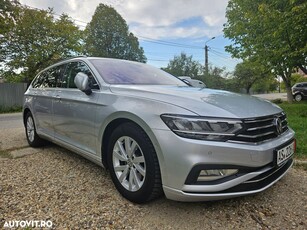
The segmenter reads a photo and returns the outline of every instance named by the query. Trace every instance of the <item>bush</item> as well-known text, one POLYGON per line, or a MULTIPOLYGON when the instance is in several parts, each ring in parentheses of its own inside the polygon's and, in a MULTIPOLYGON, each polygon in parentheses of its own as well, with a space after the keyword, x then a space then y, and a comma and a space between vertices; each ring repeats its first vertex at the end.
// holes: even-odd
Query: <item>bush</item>
POLYGON ((272 100, 270 101, 276 104, 282 104, 283 103, 282 99, 279 98, 277 99, 272 100))
POLYGON ((20 112, 22 111, 22 107, 20 106, 12 106, 10 107, 0 106, 0 113, 9 113, 20 112))

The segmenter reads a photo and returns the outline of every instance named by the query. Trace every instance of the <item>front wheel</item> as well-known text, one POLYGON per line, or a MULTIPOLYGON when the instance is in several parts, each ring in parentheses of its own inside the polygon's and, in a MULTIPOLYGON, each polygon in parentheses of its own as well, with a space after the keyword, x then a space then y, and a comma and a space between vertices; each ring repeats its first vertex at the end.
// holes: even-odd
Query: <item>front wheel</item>
POLYGON ((32 114, 29 112, 28 112, 25 117, 25 128, 27 140, 30 146, 33 147, 39 147, 45 145, 46 141, 39 137, 37 133, 36 132, 36 128, 32 114))
POLYGON ((300 94, 296 94, 294 97, 294 99, 298 102, 302 100, 302 95, 300 94))
POLYGON ((117 189, 126 199, 136 203, 143 203, 151 200, 161 195, 162 189, 160 171, 158 160, 153 146, 150 140, 144 131, 138 126, 133 123, 125 123, 115 129, 111 136, 108 151, 108 165, 110 169, 111 178, 117 189))

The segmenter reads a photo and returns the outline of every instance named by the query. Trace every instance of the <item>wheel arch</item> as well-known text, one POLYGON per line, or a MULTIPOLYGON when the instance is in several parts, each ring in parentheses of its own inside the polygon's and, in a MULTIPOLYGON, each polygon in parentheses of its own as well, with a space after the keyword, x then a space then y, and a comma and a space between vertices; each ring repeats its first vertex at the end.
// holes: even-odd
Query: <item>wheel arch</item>
POLYGON ((122 124, 127 122, 131 122, 143 129, 143 130, 147 135, 151 141, 154 147, 159 162, 162 179, 163 182, 163 175, 166 175, 163 173, 164 169, 164 163, 163 165, 164 160, 160 146, 154 134, 151 129, 145 121, 139 117, 134 114, 127 112, 117 112, 116 114, 112 114, 112 118, 106 119, 106 121, 100 130, 101 130, 100 149, 102 163, 106 169, 107 167, 108 169, 107 160, 107 152, 108 144, 112 131, 116 128, 122 124))
POLYGON ((26 115, 29 113, 31 113, 31 110, 30 109, 26 107, 25 109, 24 107, 23 114, 23 124, 25 125, 26 124, 26 120, 24 119, 26 119, 26 115))

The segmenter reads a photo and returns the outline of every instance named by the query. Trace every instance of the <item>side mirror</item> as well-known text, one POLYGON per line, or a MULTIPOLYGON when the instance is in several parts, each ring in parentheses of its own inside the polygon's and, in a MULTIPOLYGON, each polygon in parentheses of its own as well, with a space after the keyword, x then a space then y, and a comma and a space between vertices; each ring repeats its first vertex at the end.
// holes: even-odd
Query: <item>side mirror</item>
POLYGON ((192 86, 189 80, 185 79, 183 79, 181 80, 189 86, 192 86))
POLYGON ((81 72, 79 72, 75 77, 74 82, 78 89, 85 93, 86 95, 90 95, 92 92, 91 88, 89 86, 89 79, 87 75, 81 72))

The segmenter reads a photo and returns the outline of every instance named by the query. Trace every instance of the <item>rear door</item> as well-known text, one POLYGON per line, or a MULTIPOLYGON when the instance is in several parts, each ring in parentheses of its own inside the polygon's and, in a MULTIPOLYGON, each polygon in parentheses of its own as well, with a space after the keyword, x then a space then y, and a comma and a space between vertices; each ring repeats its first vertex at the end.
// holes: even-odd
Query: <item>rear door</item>
POLYGON ((97 136, 95 132, 96 130, 95 118, 96 118, 97 105, 96 105, 99 93, 99 89, 98 84, 88 66, 83 61, 76 61, 67 63, 61 82, 61 88, 58 88, 53 103, 53 125, 55 132, 55 139, 77 148, 84 150, 92 154, 96 154, 96 142, 97 136), (74 78, 78 72, 82 72, 88 75, 92 81, 93 94, 87 95, 79 90, 74 83, 74 78))
POLYGON ((52 74, 53 68, 51 68, 39 74, 33 82, 32 84, 32 88, 30 92, 33 101, 32 104, 32 113, 33 113, 37 131, 40 134, 42 134, 51 138, 53 137, 53 133, 52 110, 52 102, 56 89, 55 90, 57 78, 52 74))

